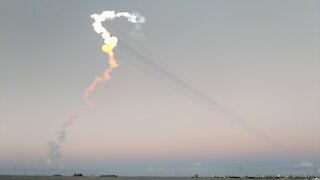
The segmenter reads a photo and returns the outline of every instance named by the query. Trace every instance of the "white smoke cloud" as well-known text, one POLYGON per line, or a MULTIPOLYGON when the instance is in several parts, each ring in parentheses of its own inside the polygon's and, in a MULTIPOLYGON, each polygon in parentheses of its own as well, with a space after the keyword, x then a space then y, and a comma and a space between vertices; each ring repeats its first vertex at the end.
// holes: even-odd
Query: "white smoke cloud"
POLYGON ((107 20, 111 20, 115 18, 116 17, 126 17, 128 21, 129 22, 135 24, 135 28, 134 29, 130 34, 134 35, 133 36, 138 34, 138 30, 142 29, 141 28, 140 24, 146 22, 146 18, 142 16, 137 13, 131 14, 127 12, 117 12, 117 13, 114 11, 103 11, 100 15, 98 14, 94 14, 89 17, 93 18, 95 20, 93 24, 92 25, 95 31, 99 34, 101 34, 101 36, 104 40, 104 42, 106 45, 111 44, 117 45, 118 41, 117 37, 113 36, 111 36, 109 32, 103 27, 102 22, 103 22, 107 20))
POLYGON ((136 16, 138 20, 136 21, 139 23, 135 23, 135 27, 130 33, 130 35, 133 39, 143 41, 145 40, 145 36, 144 36, 142 32, 141 34, 141 23, 145 23, 146 22, 146 18, 142 16, 138 13, 134 13, 136 16))
POLYGON ((65 142, 65 138, 66 132, 64 128, 63 130, 59 131, 55 134, 57 134, 57 139, 61 142, 65 142))
POLYGON ((57 142, 53 141, 49 142, 48 144, 49 150, 48 148, 46 163, 49 168, 56 169, 60 167, 61 163, 59 161, 60 156, 61 158, 60 150, 60 146, 57 142))
POLYGON ((194 163, 194 166, 199 167, 202 165, 199 163, 194 163))
POLYGON ((317 167, 312 163, 307 161, 303 161, 297 164, 295 164, 292 166, 299 167, 308 168, 312 168, 317 167))

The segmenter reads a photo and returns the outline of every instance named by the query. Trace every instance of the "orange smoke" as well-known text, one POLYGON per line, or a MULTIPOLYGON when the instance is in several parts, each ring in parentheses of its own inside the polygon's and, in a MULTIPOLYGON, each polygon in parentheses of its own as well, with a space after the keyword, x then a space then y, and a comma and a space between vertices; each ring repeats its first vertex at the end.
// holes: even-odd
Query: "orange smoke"
POLYGON ((90 96, 91 93, 95 90, 97 85, 102 82, 105 82, 111 79, 110 73, 111 73, 113 69, 117 68, 120 65, 118 65, 114 56, 113 49, 116 45, 116 44, 111 42, 102 46, 102 51, 103 51, 108 54, 109 58, 109 68, 107 68, 104 72, 102 76, 97 76, 92 82, 85 90, 84 95, 83 93, 83 98, 90 107, 93 107, 94 105, 95 104, 88 100, 90 96))

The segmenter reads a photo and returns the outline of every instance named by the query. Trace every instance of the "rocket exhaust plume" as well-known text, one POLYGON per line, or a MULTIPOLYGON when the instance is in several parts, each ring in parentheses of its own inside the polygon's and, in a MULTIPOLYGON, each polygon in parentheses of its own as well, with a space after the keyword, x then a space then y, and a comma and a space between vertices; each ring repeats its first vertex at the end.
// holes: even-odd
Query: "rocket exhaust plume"
POLYGON ((108 54, 109 58, 109 68, 105 70, 102 76, 97 76, 87 89, 86 87, 84 94, 83 93, 83 98, 86 102, 86 103, 91 106, 95 105, 92 102, 88 101, 88 99, 90 95, 95 89, 97 85, 98 84, 102 82, 108 81, 110 78, 110 74, 112 70, 118 67, 118 65, 114 56, 113 49, 117 46, 118 40, 119 39, 115 36, 111 36, 111 34, 103 27, 102 22, 106 21, 107 20, 111 20, 117 17, 126 17, 128 20, 128 22, 134 23, 136 26, 134 30, 136 30, 140 29, 140 23, 144 23, 145 22, 145 18, 136 14, 131 14, 127 12, 120 12, 116 13, 115 11, 105 11, 100 14, 94 14, 90 16, 90 17, 94 19, 94 23, 92 25, 96 33, 100 34, 104 41, 104 45, 102 47, 102 51, 108 54))
POLYGON ((141 28, 140 24, 145 22, 145 18, 137 14, 131 14, 127 12, 104 11, 103 11, 101 14, 94 14, 90 16, 94 21, 92 25, 95 32, 101 35, 104 41, 104 45, 102 47, 102 51, 108 54, 109 60, 109 67, 105 70, 101 76, 97 76, 85 90, 82 96, 83 100, 85 101, 85 105, 81 107, 70 113, 69 117, 61 126, 60 130, 56 134, 56 139, 48 143, 47 159, 46 163, 48 167, 54 170, 61 171, 63 168, 60 161, 61 154, 60 152, 61 144, 65 142, 65 138, 67 127, 73 124, 74 121, 81 112, 95 106, 95 104, 89 100, 91 93, 95 91, 96 87, 99 83, 105 82, 111 79, 110 75, 113 69, 117 68, 119 66, 114 55, 113 50, 117 45, 119 39, 115 36, 111 36, 107 29, 103 27, 102 22, 108 20, 112 20, 117 17, 123 17, 127 18, 128 22, 135 24, 134 33, 141 28))

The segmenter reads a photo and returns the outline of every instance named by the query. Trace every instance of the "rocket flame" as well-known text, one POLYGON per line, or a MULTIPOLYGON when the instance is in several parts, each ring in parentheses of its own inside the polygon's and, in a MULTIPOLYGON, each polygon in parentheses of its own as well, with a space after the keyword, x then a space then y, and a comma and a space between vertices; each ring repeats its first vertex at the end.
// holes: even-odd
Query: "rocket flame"
POLYGON ((94 14, 89 16, 95 20, 92 25, 96 33, 100 34, 104 41, 104 45, 102 47, 102 51, 108 54, 109 58, 109 67, 105 70, 101 76, 97 76, 85 90, 82 96, 86 104, 86 105, 72 112, 69 117, 62 125, 60 130, 56 134, 56 140, 48 143, 49 148, 47 154, 47 165, 51 168, 57 170, 62 169, 59 159, 61 155, 60 151, 61 145, 65 140, 66 130, 68 126, 72 125, 74 121, 81 112, 89 108, 95 107, 95 104, 89 100, 90 94, 95 90, 97 85, 102 82, 105 82, 111 79, 110 75, 113 69, 117 68, 119 66, 114 55, 113 50, 117 45, 118 41, 117 37, 111 36, 109 32, 102 26, 102 22, 113 19, 116 17, 125 17, 129 20, 127 21, 133 23, 136 25, 134 30, 140 30, 140 23, 145 23, 145 18, 136 14, 131 14, 127 12, 120 12, 116 13, 115 11, 105 11, 100 14, 94 14))

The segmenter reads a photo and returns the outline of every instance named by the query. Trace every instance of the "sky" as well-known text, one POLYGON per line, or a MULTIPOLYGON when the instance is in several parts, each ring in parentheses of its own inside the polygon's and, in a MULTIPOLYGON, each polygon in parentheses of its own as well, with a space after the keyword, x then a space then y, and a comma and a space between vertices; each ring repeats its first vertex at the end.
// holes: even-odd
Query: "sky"
POLYGON ((124 18, 119 18, 103 23, 108 30, 119 38, 119 43, 114 52, 120 67, 113 70, 110 81, 99 84, 90 97, 96 106, 80 113, 71 126, 67 130, 65 143, 61 143, 61 161, 65 174, 72 174, 76 171, 97 175, 108 172, 123 175, 189 176, 197 173, 207 176, 233 174, 312 174, 320 170, 320 28, 320 1, 287 0, 277 1, 232 0, 220 1, 205 0, 141 1, 122 0, 65 1, 31 0, 27 1, 11 0, 0 0, 0 174, 51 174, 46 165, 47 144, 56 138, 56 133, 72 111, 84 105, 82 94, 96 76, 100 76, 108 66, 108 56, 100 50, 104 40, 94 32, 90 15, 107 10, 137 12, 146 18, 146 23, 142 24, 138 36, 132 36, 133 25, 124 18))

